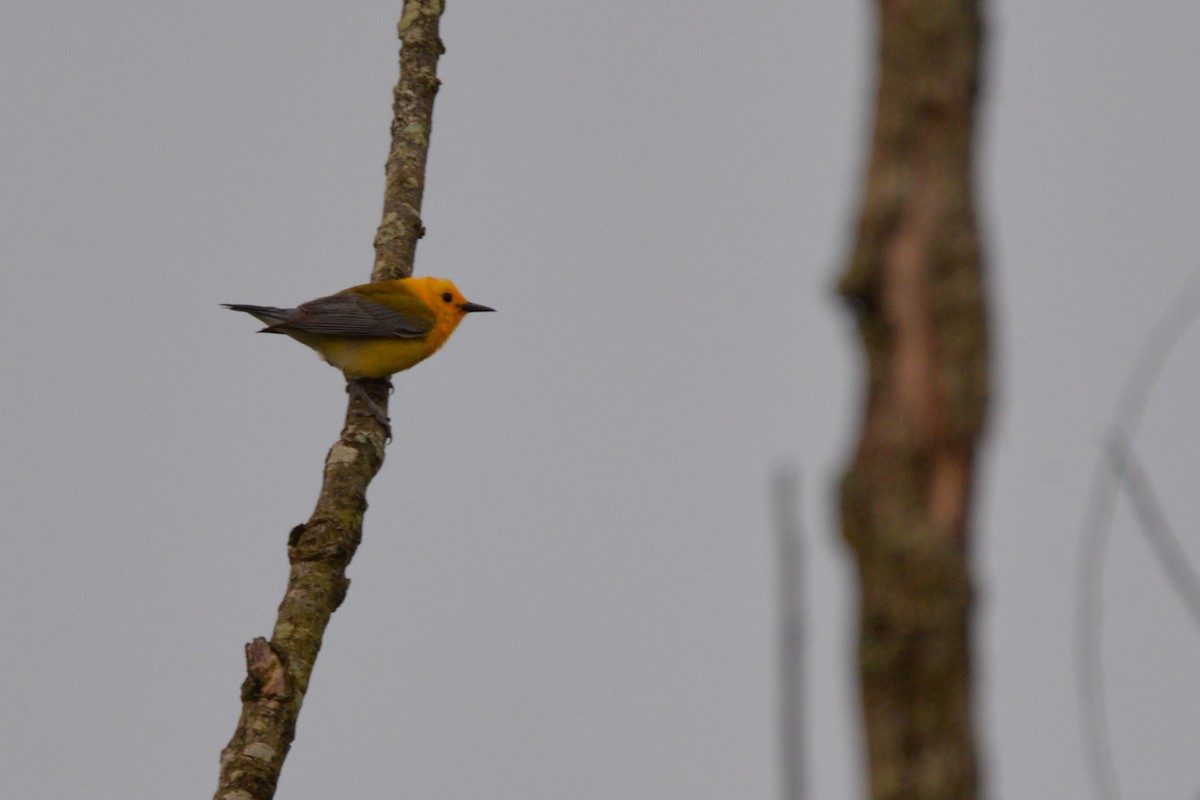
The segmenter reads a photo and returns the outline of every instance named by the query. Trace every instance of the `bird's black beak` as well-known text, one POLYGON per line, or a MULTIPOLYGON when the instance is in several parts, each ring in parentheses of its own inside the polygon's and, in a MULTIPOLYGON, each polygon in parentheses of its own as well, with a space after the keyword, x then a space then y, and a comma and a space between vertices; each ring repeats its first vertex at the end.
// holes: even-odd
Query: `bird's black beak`
POLYGON ((482 305, 470 302, 467 302, 459 304, 459 308, 466 312, 494 312, 495 309, 482 305))

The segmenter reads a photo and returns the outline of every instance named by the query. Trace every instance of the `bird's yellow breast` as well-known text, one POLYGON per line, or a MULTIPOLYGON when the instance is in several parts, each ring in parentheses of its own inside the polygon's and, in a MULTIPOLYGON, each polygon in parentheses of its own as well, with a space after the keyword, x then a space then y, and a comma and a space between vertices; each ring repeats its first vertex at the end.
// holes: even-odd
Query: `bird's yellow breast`
POLYGON ((419 339, 368 339, 341 337, 324 337, 310 344, 326 362, 343 371, 347 378, 386 378, 395 373, 408 369, 436 352, 448 337, 449 331, 439 324, 424 337, 419 339))

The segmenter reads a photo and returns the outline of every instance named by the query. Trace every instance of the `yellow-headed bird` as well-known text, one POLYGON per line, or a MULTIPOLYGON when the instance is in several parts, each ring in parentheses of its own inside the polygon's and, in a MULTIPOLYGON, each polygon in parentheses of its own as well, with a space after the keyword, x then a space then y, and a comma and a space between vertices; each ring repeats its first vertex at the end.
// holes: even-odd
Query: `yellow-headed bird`
MULTIPOLYGON (((225 304, 227 308, 248 313, 268 325, 259 332, 285 334, 315 350, 325 361, 341 370, 353 387, 357 379, 386 379, 396 372, 408 369, 436 352, 448 338, 466 314, 473 312, 489 312, 495 309, 467 301, 451 281, 432 277, 416 277, 360 285, 304 303, 296 308, 279 308, 240 304, 225 304)), ((363 394, 374 414, 386 422, 374 404, 363 394)))

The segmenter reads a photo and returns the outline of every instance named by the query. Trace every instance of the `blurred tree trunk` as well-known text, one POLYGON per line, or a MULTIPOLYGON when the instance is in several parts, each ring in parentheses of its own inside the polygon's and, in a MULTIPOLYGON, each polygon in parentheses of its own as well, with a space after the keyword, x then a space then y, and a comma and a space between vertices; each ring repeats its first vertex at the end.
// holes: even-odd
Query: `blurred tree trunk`
POLYGON ((857 314, 866 360, 866 400, 860 437, 840 487, 842 532, 857 561, 860 576, 859 667, 872 799, 877 800, 975 799, 979 791, 971 696, 971 581, 969 555, 971 494, 988 390, 986 320, 979 239, 972 194, 972 145, 980 68, 981 18, 978 0, 879 0, 879 67, 872 148, 854 250, 838 289, 857 314))

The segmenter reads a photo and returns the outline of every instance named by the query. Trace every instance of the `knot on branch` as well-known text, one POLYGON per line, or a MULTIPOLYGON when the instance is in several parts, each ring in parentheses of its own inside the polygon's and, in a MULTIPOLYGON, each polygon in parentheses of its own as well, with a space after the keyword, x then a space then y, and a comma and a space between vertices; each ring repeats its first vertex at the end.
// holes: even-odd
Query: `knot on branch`
POLYGON ((260 697, 277 698, 288 695, 287 671, 282 657, 264 637, 258 637, 244 647, 247 667, 247 680, 243 687, 243 700, 256 699, 260 697))
POLYGON ((306 530, 306 525, 302 523, 294 527, 289 533, 288 544, 289 549, 296 546, 306 530))
POLYGON ((359 537, 352 534, 350 530, 330 518, 313 518, 305 525, 293 530, 294 537, 289 539, 288 553, 290 563, 320 561, 327 561, 345 564, 349 562, 357 548, 359 537))
MULTIPOLYGON (((408 71, 408 80, 405 85, 398 85, 393 88, 393 103, 401 107, 413 109, 414 113, 404 115, 424 117, 423 128, 428 129, 428 114, 421 114, 420 107, 424 100, 436 96, 443 82, 431 68, 414 64, 408 71)), ((438 48, 423 47, 431 57, 441 54, 444 50, 438 42, 438 48)))

